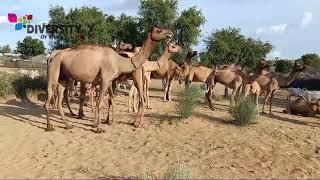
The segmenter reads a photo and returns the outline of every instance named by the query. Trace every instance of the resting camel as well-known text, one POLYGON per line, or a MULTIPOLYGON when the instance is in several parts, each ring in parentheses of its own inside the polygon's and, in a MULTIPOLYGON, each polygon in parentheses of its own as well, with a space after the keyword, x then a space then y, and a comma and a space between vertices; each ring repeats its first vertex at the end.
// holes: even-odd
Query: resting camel
MULTIPOLYGON (((155 71, 162 70, 166 69, 169 75, 169 71, 168 69, 173 67, 175 66, 169 63, 172 63, 170 59, 172 55, 173 54, 178 52, 182 48, 178 45, 173 44, 169 42, 166 46, 164 51, 162 55, 155 61, 147 61, 143 64, 144 72, 144 79, 143 77, 144 82, 145 92, 147 106, 150 110, 149 91, 149 87, 151 80, 151 73, 155 71)), ((135 97, 137 96, 137 92, 135 87, 133 86, 132 85, 129 94, 128 107, 129 113, 131 110, 131 101, 133 98, 134 109, 134 111, 136 111, 135 106, 135 97)), ((169 78, 169 82, 173 80, 169 78)), ((171 72, 172 75, 175 72, 171 72)), ((169 83, 168 86, 170 85, 169 83)))
MULTIPOLYGON (((65 51, 56 54, 53 59, 49 64, 48 73, 48 98, 47 102, 51 102, 53 92, 57 86, 59 81, 64 85, 58 87, 58 95, 59 105, 58 109, 65 124, 68 130, 73 127, 65 120, 62 105, 63 95, 65 84, 69 77, 81 82, 87 83, 91 83, 100 79, 100 90, 99 97, 97 101, 94 120, 94 124, 97 128, 98 133, 105 131, 100 127, 101 119, 102 101, 108 88, 111 84, 113 80, 121 74, 126 74, 131 73, 140 67, 147 59, 153 50, 158 41, 174 36, 171 30, 155 28, 154 26, 148 34, 140 52, 135 56, 131 58, 126 58, 117 54, 112 48, 94 45, 81 45, 75 48, 65 51)), ((54 130, 50 122, 50 105, 47 104, 47 130, 49 131, 54 130)), ((139 110, 138 115, 134 123, 135 127, 139 127, 143 116, 143 112, 139 110)))
POLYGON ((294 102, 290 102, 289 104, 283 112, 285 113, 297 115, 301 114, 304 117, 314 117, 318 112, 319 114, 319 101, 318 101, 315 103, 310 103, 306 101, 303 97, 298 97, 294 102))

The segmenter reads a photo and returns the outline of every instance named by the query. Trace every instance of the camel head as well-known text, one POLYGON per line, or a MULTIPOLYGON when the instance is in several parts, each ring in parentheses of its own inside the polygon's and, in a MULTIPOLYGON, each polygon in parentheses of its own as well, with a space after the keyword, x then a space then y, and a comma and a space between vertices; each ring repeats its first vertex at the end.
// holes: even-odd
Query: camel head
POLYGON ((298 63, 297 62, 296 60, 293 68, 294 73, 295 72, 305 72, 307 68, 307 65, 302 64, 298 63))
POLYGON ((167 46, 169 52, 172 53, 176 53, 180 51, 182 49, 181 46, 177 45, 173 43, 168 43, 167 46))
POLYGON ((168 29, 163 29, 155 27, 153 27, 149 33, 150 35, 152 40, 155 41, 159 41, 164 39, 173 37, 173 35, 174 35, 172 31, 168 29))
POLYGON ((257 69, 260 70, 269 70, 271 66, 264 60, 262 60, 262 62, 261 60, 257 66, 257 69))
POLYGON ((197 55, 199 53, 196 51, 194 51, 190 48, 188 49, 187 58, 191 58, 190 59, 197 55))
POLYGON ((120 42, 117 47, 118 50, 125 51, 129 51, 133 49, 133 46, 129 43, 120 42))

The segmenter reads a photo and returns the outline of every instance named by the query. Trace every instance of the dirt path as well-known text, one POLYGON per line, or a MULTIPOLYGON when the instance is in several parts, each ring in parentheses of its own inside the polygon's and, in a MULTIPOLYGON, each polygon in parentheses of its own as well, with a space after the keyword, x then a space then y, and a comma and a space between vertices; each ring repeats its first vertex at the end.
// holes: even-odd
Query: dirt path
MULTIPOLYGON (((320 118, 306 118, 282 114, 283 99, 276 99, 278 107, 273 108, 277 112, 272 116, 261 116, 256 124, 245 127, 237 127, 229 123, 230 118, 228 114, 228 100, 216 102, 217 111, 212 111, 203 103, 189 120, 181 120, 177 117, 175 109, 177 97, 174 92, 174 102, 162 102, 162 93, 159 80, 152 83, 151 100, 152 110, 146 110, 145 117, 145 127, 141 129, 136 129, 128 124, 134 119, 135 113, 127 113, 127 96, 123 95, 116 96, 116 120, 112 126, 102 125, 107 132, 103 134, 92 133, 90 108, 85 108, 88 118, 81 120, 68 118, 76 128, 66 131, 58 113, 54 114, 53 121, 55 132, 45 132, 45 112, 40 101, 24 104, 15 99, 11 99, 0 105, 0 178, 91 178, 117 176, 132 176, 139 177, 146 169, 160 178, 167 168, 179 160, 187 161, 193 170, 193 177, 204 178, 320 178, 320 118)), ((176 93, 179 87, 176 83, 173 89, 176 93)), ((77 110, 77 105, 73 102, 73 107, 77 110)), ((218 87, 220 95, 223 88, 218 87)))

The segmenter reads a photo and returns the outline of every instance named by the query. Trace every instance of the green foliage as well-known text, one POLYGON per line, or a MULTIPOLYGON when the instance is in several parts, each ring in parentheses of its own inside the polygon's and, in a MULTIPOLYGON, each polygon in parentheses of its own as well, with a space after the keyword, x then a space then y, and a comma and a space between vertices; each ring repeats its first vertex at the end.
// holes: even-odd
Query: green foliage
POLYGON ((38 39, 34 39, 30 36, 27 36, 27 38, 26 36, 22 42, 18 41, 17 46, 17 51, 22 54, 25 58, 28 58, 32 56, 36 56, 42 54, 44 54, 45 48, 43 43, 44 42, 38 39))
POLYGON ((184 89, 180 96, 179 105, 178 104, 179 109, 179 113, 182 118, 186 118, 190 117, 197 106, 198 106, 199 100, 202 96, 201 90, 198 86, 192 85, 189 87, 184 89))
POLYGON ((156 179, 154 175, 148 170, 143 170, 141 177, 142 180, 155 180, 156 179))
POLYGON ((19 98, 24 99, 28 98, 27 95, 29 90, 34 91, 34 90, 41 91, 45 91, 47 87, 47 81, 46 77, 40 76, 36 78, 33 79, 27 76, 23 76, 16 79, 12 82, 12 85, 14 89, 15 95, 19 98))
POLYGON ((185 179, 192 179, 192 171, 188 164, 186 162, 180 161, 178 163, 173 166, 168 168, 166 171, 165 176, 164 174, 164 179, 172 179, 176 180, 185 179))
POLYGON ((251 68, 255 67, 257 62, 258 62, 268 54, 272 50, 272 46, 269 42, 264 42, 250 38, 246 38, 243 34, 242 36, 240 29, 232 28, 230 27, 225 29, 219 30, 211 33, 204 41, 206 45, 206 51, 200 54, 201 61, 205 62, 205 63, 217 66, 225 64, 237 63, 243 67, 247 67, 251 68))
POLYGON ((14 94, 14 89, 12 85, 12 82, 18 77, 14 74, 11 74, 3 72, 1 72, 0 75, 0 97, 4 97, 14 94))
POLYGON ((301 61, 306 65, 308 65, 314 68, 319 70, 320 68, 320 58, 318 54, 312 53, 314 54, 306 54, 301 57, 301 61))
POLYGON ((236 125, 243 126, 249 124, 253 122, 257 119, 258 112, 252 97, 247 96, 249 97, 240 96, 237 100, 236 105, 233 107, 232 108, 230 112, 232 117, 234 118, 234 122, 236 125))
POLYGON ((90 7, 72 8, 66 13, 63 7, 60 6, 50 7, 49 14, 50 20, 48 25, 59 25, 57 24, 66 25, 75 25, 79 26, 79 30, 74 29, 71 31, 61 31, 53 33, 55 37, 50 43, 52 49, 60 49, 64 48, 71 47, 81 44, 94 44, 107 45, 111 44, 112 40, 112 34, 111 34, 113 27, 113 18, 105 18, 109 16, 104 15, 102 11, 95 7, 90 7))
POLYGON ((276 73, 277 72, 282 73, 286 74, 284 73, 289 73, 291 70, 293 66, 293 63, 288 60, 279 60, 277 61, 276 61, 274 65, 276 73))
POLYGON ((9 45, 6 45, 2 47, 0 45, 0 53, 11 53, 12 51, 12 50, 9 45))
POLYGON ((177 18, 175 23, 176 37, 178 43, 182 44, 186 47, 191 47, 192 45, 196 45, 198 42, 198 38, 200 35, 201 31, 200 26, 204 24, 205 22, 205 18, 202 14, 201 10, 198 10, 195 6, 188 9, 182 11, 181 15, 177 18))

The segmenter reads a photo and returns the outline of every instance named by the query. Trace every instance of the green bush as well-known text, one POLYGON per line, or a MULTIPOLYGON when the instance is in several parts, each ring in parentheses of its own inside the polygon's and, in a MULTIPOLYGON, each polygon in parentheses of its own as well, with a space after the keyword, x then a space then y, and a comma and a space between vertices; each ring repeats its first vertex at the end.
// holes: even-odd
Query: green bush
POLYGON ((191 169, 186 162, 180 161, 178 163, 173 166, 168 168, 166 171, 165 176, 164 174, 164 179, 192 179, 192 171, 191 169))
POLYGON ((252 97, 247 96, 249 97, 240 96, 237 100, 236 104, 235 105, 231 110, 230 112, 232 117, 234 118, 234 120, 233 122, 237 125, 241 126, 249 124, 255 121, 257 118, 258 113, 254 102, 252 97))
POLYGON ((182 118, 186 118, 190 117, 193 113, 194 109, 198 106, 199 100, 202 96, 201 89, 197 86, 193 85, 189 87, 184 89, 180 96, 180 100, 178 105, 179 109, 179 113, 182 118))
POLYGON ((3 97, 15 94, 18 98, 24 99, 27 98, 28 92, 45 91, 47 87, 47 80, 45 76, 40 76, 36 78, 33 79, 27 76, 19 76, 15 74, 11 74, 3 72, 1 73, 0 74, 0 97, 3 97))
POLYGON ((14 89, 15 95, 19 98, 23 99, 27 98, 28 91, 32 90, 33 91, 45 91, 47 87, 47 80, 45 77, 41 76, 37 77, 33 79, 27 76, 23 76, 23 77, 18 78, 13 81, 12 85, 14 89))
POLYGON ((18 77, 14 74, 10 74, 5 72, 1 72, 0 75, 0 97, 3 97, 8 96, 14 94, 14 89, 12 85, 13 81, 18 77))

